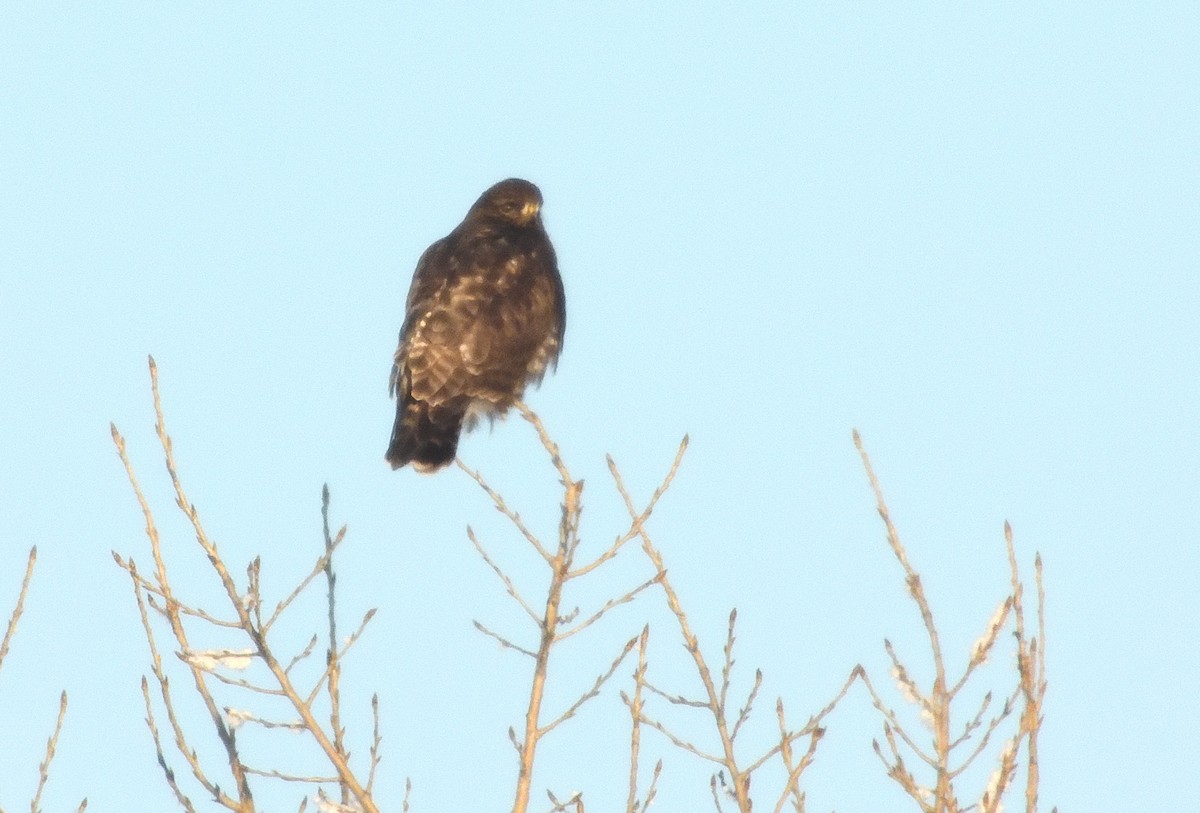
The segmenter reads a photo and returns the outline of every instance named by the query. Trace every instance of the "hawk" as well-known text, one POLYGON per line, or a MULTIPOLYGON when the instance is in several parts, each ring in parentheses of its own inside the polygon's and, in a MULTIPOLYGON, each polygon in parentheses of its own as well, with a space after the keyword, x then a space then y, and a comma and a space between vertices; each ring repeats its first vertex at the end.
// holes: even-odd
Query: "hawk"
POLYGON ((410 289, 391 376, 390 391, 397 401, 397 413, 386 458, 394 470, 410 462, 417 471, 430 474, 454 460, 461 430, 470 429, 481 415, 495 419, 521 398, 528 382, 539 383, 548 368, 555 365, 562 347, 565 327, 565 297, 555 252, 541 221, 542 194, 534 184, 520 179, 507 179, 486 190, 452 233, 432 244, 419 259, 410 289))

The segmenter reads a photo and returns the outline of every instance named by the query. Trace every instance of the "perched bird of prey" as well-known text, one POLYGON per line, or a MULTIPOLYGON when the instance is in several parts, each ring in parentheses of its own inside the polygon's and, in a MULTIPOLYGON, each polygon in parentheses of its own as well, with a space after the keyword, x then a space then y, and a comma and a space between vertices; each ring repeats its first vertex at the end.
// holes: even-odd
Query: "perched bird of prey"
POLYGON ((430 473, 454 461, 461 430, 471 428, 480 415, 495 419, 521 398, 528 382, 540 382, 548 367, 555 365, 562 347, 565 327, 565 296, 554 250, 541 221, 542 194, 534 184, 520 179, 507 179, 486 190, 451 234, 433 243, 419 259, 407 299, 406 312, 393 365, 390 390, 397 401, 397 413, 386 458, 394 469, 409 463, 420 472, 430 473))

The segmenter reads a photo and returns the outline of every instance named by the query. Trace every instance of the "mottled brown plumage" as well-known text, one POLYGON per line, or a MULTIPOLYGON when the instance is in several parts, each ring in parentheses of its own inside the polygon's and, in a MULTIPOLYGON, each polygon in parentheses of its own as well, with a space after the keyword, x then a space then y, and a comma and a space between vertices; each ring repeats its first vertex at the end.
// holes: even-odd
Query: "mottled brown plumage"
POLYGON ((501 416, 523 393, 527 382, 539 382, 548 368, 556 364, 562 345, 565 326, 565 299, 554 250, 540 220, 541 194, 535 184, 511 178, 488 189, 471 208, 462 223, 447 236, 432 244, 419 259, 410 290, 391 378, 391 391, 397 399, 397 414, 386 459, 396 469, 410 462, 417 471, 432 472, 454 461, 460 431, 471 428, 477 416, 501 416))

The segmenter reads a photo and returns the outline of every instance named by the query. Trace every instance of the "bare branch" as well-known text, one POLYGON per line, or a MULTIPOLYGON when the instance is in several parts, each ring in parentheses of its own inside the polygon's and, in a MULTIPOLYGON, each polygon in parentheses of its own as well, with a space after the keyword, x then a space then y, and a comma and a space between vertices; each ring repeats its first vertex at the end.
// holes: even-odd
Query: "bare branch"
POLYGON ((473 620, 473 624, 478 631, 494 639, 503 647, 508 648, 527 656, 537 661, 537 654, 529 650, 514 643, 508 639, 489 629, 477 620, 473 620))
MULTIPOLYGON (((146 530, 156 567, 157 585, 167 603, 165 609, 168 622, 181 650, 191 650, 176 602, 172 601, 172 593, 158 533, 149 505, 141 489, 126 451, 125 441, 114 425, 110 425, 112 437, 146 521, 146 530)), ((178 506, 191 520, 200 544, 216 567, 219 562, 215 548, 207 540, 194 507, 188 502, 176 474, 171 441, 166 432, 157 382, 157 369, 152 356, 149 361, 157 433, 166 458, 168 472, 175 487, 178 506)), ((223 746, 241 801, 250 801, 252 796, 239 760, 233 735, 224 724, 221 713, 206 683, 204 671, 194 665, 188 665, 196 689, 223 746)), ((246 613, 222 563, 219 569, 240 615, 246 613)), ((224 805, 231 808, 236 804, 215 786, 205 788, 224 805)), ((150 632, 140 585, 134 584, 143 616, 143 626, 150 632)), ((168 715, 175 730, 177 746, 182 742, 182 731, 175 720, 172 707, 168 705, 168 715)), ((169 702, 160 662, 155 669, 156 677, 164 688, 164 702, 169 702)), ((198 773, 193 765, 193 774, 198 773)))
POLYGON ((582 799, 582 793, 577 791, 573 793, 571 797, 565 800, 559 800, 553 792, 547 789, 547 795, 552 805, 549 813, 567 813, 569 807, 573 807, 576 813, 584 813, 584 809, 582 799))
POLYGON ((858 431, 854 430, 853 439, 861 458, 876 500, 878 511, 885 525, 888 542, 897 560, 903 568, 909 593, 920 612, 929 640, 935 668, 935 677, 929 705, 934 732, 936 758, 934 762, 938 776, 935 792, 938 798, 948 800, 954 798, 949 782, 949 696, 942 648, 930 606, 924 592, 920 576, 909 562, 906 552, 892 519, 880 486, 858 431))
POLYGON ((663 765, 663 761, 659 759, 656 764, 647 793, 646 797, 641 806, 641 811, 643 812, 650 808, 657 795, 657 785, 662 773, 663 765))
MULTIPOLYGON (((1019 686, 1008 699, 1007 698, 999 714, 990 720, 987 726, 973 749, 962 762, 959 767, 951 772, 951 776, 955 777, 965 771, 984 750, 987 746, 991 737, 1003 721, 1008 718, 1015 708, 1015 701, 1020 692, 1019 686)), ((966 741, 965 734, 962 741, 966 741)))
MULTIPOLYGON (((301 703, 306 709, 310 708, 321 688, 331 675, 333 665, 339 663, 357 642, 377 612, 377 608, 371 608, 365 614, 359 625, 340 650, 334 650, 334 656, 328 659, 328 665, 309 694, 301 703)), ((286 696, 293 685, 287 675, 277 662, 275 666, 280 668, 277 677, 286 696)))
MULTIPOLYGON (((207 672, 210 676, 219 682, 247 690, 256 693, 271 696, 286 696, 284 692, 278 689, 268 687, 255 684, 245 679, 231 676, 208 668, 207 672)), ((181 653, 177 653, 180 660, 186 663, 190 660, 181 653)))
POLYGON ((724 765, 724 757, 717 756, 703 751, 693 744, 677 736, 660 722, 643 714, 640 718, 643 723, 652 727, 667 737, 676 747, 689 752, 703 759, 720 765, 724 765))
POLYGON ((747 720, 752 710, 754 702, 761 687, 763 680, 763 674, 761 669, 757 669, 754 683, 747 698, 746 702, 740 710, 730 735, 732 739, 736 739, 738 733, 741 727, 747 720))
MULTIPOLYGON (((554 445, 549 444, 556 467, 564 477, 564 499, 559 527, 559 548, 550 562, 551 574, 543 618, 540 624, 541 638, 535 660, 535 666, 526 714, 524 735, 521 744, 518 778, 513 807, 514 813, 526 813, 528 806, 536 749, 543 733, 539 721, 544 694, 550 653, 554 645, 560 620, 559 613, 563 590, 576 542, 582 483, 570 480, 554 445)), ((526 407, 522 413, 539 428, 539 433, 544 435, 544 428, 526 407)))
POLYGON ((526 526, 518 513, 509 508, 503 497, 490 486, 479 472, 471 469, 464 464, 461 460, 456 458, 455 462, 458 467, 476 481, 492 501, 496 508, 508 518, 530 544, 548 563, 554 558, 537 537, 526 526))
POLYGON ((1035 557, 1035 582, 1037 593, 1037 616, 1038 636, 1032 640, 1027 639, 1022 586, 1017 565, 1011 525, 1005 521, 1004 533, 1011 575, 1013 609, 1016 632, 1019 684, 1024 701, 1024 706, 1020 720, 1020 732, 1027 740, 1026 813, 1036 813, 1040 783, 1039 738, 1042 715, 1042 704, 1046 691, 1044 641, 1044 592, 1042 566, 1040 554, 1035 557))
POLYGON ((630 602, 639 594, 660 581, 661 575, 655 576, 621 596, 607 601, 597 612, 580 624, 557 635, 557 641, 561 641, 574 635, 592 625, 611 609, 630 602))
POLYGON ((789 794, 793 796, 793 808, 798 813, 803 813, 804 803, 804 798, 799 789, 798 778, 801 771, 797 771, 793 757, 791 745, 792 741, 787 727, 783 701, 779 698, 776 705, 777 720, 780 734, 780 755, 785 767, 788 772, 789 780, 785 785, 775 809, 775 813, 780 813, 789 794))
POLYGON ((781 735, 779 750, 788 773, 783 789, 774 808, 774 813, 780 813, 789 795, 793 797, 793 805, 797 813, 803 813, 805 795, 799 790, 799 780, 802 774, 814 762, 816 749, 825 732, 824 728, 813 728, 809 734, 809 746, 799 761, 794 763, 791 748, 792 739, 787 731, 782 700, 777 702, 777 714, 781 735))
MULTIPOLYGON (((142 589, 147 593, 147 599, 151 607, 164 617, 168 614, 164 606, 156 601, 155 597, 165 602, 167 598, 159 588, 150 580, 136 571, 131 570, 132 562, 125 559, 116 551, 109 551, 118 567, 125 570, 141 582, 142 589)), ((223 619, 215 616, 199 608, 191 607, 175 600, 176 605, 180 614, 198 618, 214 626, 241 630, 240 622, 223 619)))
POLYGON ((617 537, 613 544, 593 561, 571 572, 570 577, 572 578, 584 575, 602 565, 613 558, 627 542, 638 537, 640 528, 648 519, 659 501, 673 483, 689 443, 689 439, 686 434, 678 447, 674 460, 666 475, 652 495, 646 507, 637 517, 632 520, 630 526, 621 536, 617 537))
MULTIPOLYGON (((50 767, 55 755, 59 736, 67 710, 68 702, 67 692, 63 691, 60 696, 60 705, 52 735, 48 739, 43 759, 39 765, 39 780, 30 807, 32 813, 40 813, 40 802, 45 787, 49 780, 50 767)), ((29 569, 27 571, 24 585, 28 584, 29 569)), ((31 552, 30 567, 32 567, 34 554, 31 552)))
MULTIPOLYGON (((805 736, 809 736, 822 731, 821 723, 838 705, 848 692, 856 679, 865 678, 865 674, 860 666, 856 666, 851 672, 838 691, 824 707, 811 717, 800 730, 789 733, 786 738, 789 744, 799 738, 805 736)), ((748 765, 744 772, 747 776, 752 774, 782 750, 782 742, 772 747, 756 760, 748 765)))
MULTIPOLYGON (((721 742, 724 756, 720 761, 730 773, 733 794, 741 813, 749 813, 751 805, 748 790, 748 775, 739 769, 734 750, 720 695, 683 607, 668 578, 662 556, 653 543, 625 485, 615 462, 609 455, 608 465, 618 491, 624 502, 629 516, 636 526, 642 541, 642 549, 656 569, 670 609, 677 619, 686 649, 691 654, 708 699, 708 706, 721 742)), ((687 442, 686 436, 676 457, 676 466, 681 458, 687 442)))
POLYGON ((661 697, 672 704, 704 709, 709 709, 709 704, 707 700, 695 700, 686 698, 681 695, 672 695, 662 690, 650 682, 646 681, 645 686, 651 693, 661 697))
POLYGON ((726 702, 734 661, 733 652, 735 640, 735 629, 737 612, 736 607, 731 610, 728 618, 726 643, 723 649, 724 658, 722 672, 721 686, 719 696, 718 707, 721 714, 725 715, 727 707, 726 702))
POLYGON ((301 652, 291 658, 284 671, 290 675, 293 668, 302 661, 311 656, 315 649, 319 637, 314 634, 301 652))
POLYGON ((649 626, 645 625, 638 639, 638 664, 634 672, 634 693, 632 699, 621 693, 622 699, 630 709, 631 717, 630 774, 626 813, 637 813, 638 803, 637 795, 640 748, 640 717, 642 713, 644 680, 647 667, 647 652, 649 633, 649 626))
POLYGON ((723 813, 723 810, 717 788, 718 786, 718 776, 720 776, 720 785, 724 790, 725 786, 723 774, 714 774, 710 779, 710 789, 715 808, 718 813, 723 813))
POLYGON ((591 688, 577 699, 574 703, 555 720, 539 729, 538 736, 543 736, 574 715, 583 704, 597 696, 604 685, 632 650, 638 641, 638 637, 634 637, 627 642, 620 653, 613 661, 608 670, 597 678, 591 688))
POLYGON ((16 604, 9 618, 5 633, 0 644, 0 666, 1 668, 9 651, 16 628, 23 611, 37 557, 37 548, 33 545, 28 555, 26 567, 21 583, 16 604))
POLYGON ((955 740, 951 744, 951 749, 955 748, 970 739, 971 735, 982 725, 982 718, 990 706, 993 699, 993 695, 990 691, 986 692, 974 717, 964 726, 963 733, 955 740))
POLYGON ((267 778, 271 778, 287 782, 317 784, 333 784, 340 780, 335 776, 302 776, 285 773, 274 769, 258 769, 246 765, 245 769, 247 773, 267 778))
MULTIPOLYGON (((112 426, 113 438, 146 521, 146 530, 155 564, 155 579, 142 579, 132 562, 126 563, 117 556, 117 563, 129 570, 152 657, 152 666, 175 737, 176 746, 201 784, 223 807, 247 813, 255 807, 247 779, 250 774, 238 756, 234 729, 247 721, 265 727, 305 728, 333 767, 344 798, 366 813, 378 811, 370 795, 351 771, 340 720, 340 662, 373 617, 374 610, 368 611, 354 634, 340 648, 337 641, 334 600, 336 579, 331 566, 331 555, 345 537, 344 528, 333 538, 328 526, 328 491, 323 496, 325 551, 298 586, 276 608, 274 614, 264 622, 261 613, 261 561, 255 557, 246 569, 247 589, 241 592, 214 542, 208 537, 195 506, 190 502, 179 477, 161 403, 156 366, 152 357, 149 361, 156 427, 178 506, 190 522, 198 546, 205 553, 237 619, 236 624, 254 645, 248 654, 260 659, 272 676, 279 690, 216 673, 216 661, 191 646, 181 619, 192 615, 222 628, 231 624, 203 613, 193 613, 173 594, 155 521, 129 461, 123 436, 112 426), (177 720, 169 688, 147 614, 148 605, 163 613, 191 674, 196 691, 206 707, 217 735, 223 744, 238 793, 238 800, 231 799, 206 777, 177 720), (326 667, 309 698, 302 698, 289 678, 293 667, 312 652, 315 642, 283 666, 267 641, 268 629, 312 581, 324 572, 329 586, 330 639, 326 667), (250 712, 217 706, 207 681, 209 674, 228 685, 285 697, 300 718, 298 722, 274 723, 250 712), (323 686, 327 687, 331 698, 331 732, 327 733, 313 714, 312 701, 323 686)), ((148 714, 161 761, 171 783, 175 776, 165 765, 147 694, 148 714)), ((256 769, 254 775, 299 776, 285 771, 256 769)), ((186 796, 174 785, 184 807, 186 796)))
MULTIPOLYGON (((267 621, 261 624, 262 635, 266 635, 281 616, 315 579, 323 573, 327 574, 331 564, 333 554, 344 540, 347 529, 343 526, 315 562, 308 572, 287 597, 278 603, 267 621)), ((240 621, 237 626, 241 626, 240 621)))
MULTIPOLYGON (((178 783, 173 769, 167 763, 160 735, 154 717, 147 679, 143 676, 141 686, 146 712, 145 721, 150 731, 155 748, 158 763, 164 775, 165 780, 175 796, 177 800, 187 813, 195 813, 195 808, 189 797, 183 792, 178 783)), ((206 779, 200 779, 201 783, 207 788, 206 779)), ((193 770, 198 770, 198 765, 193 765, 193 770)), ((189 755, 185 752, 185 758, 189 755)))
MULTIPOLYGON (((336 584, 337 580, 332 561, 334 551, 345 535, 345 526, 340 530, 336 540, 331 536, 329 518, 330 492, 327 482, 322 489, 321 515, 322 519, 322 534, 325 548, 323 568, 327 584, 327 607, 328 641, 326 653, 326 669, 324 675, 330 706, 330 726, 333 738, 333 747, 345 762, 349 763, 349 753, 345 745, 344 730, 341 721, 341 697, 340 692, 341 656, 339 652, 336 619, 336 584)), ((352 791, 345 777, 340 774, 337 778, 341 794, 342 805, 349 805, 352 797, 352 791)), ((347 644, 347 650, 354 643, 374 613, 373 609, 366 616, 361 625, 347 644)), ((284 670, 286 675, 292 664, 284 670)))
POLYGON ((481 557, 485 562, 501 580, 507 592, 521 607, 535 624, 540 626, 541 619, 521 595, 510 578, 490 556, 477 537, 473 529, 468 525, 466 534, 481 557))
MULTIPOLYGON (((372 733, 372 741, 369 752, 369 768, 366 789, 369 794, 373 794, 374 784, 378 767, 382 759, 381 745, 382 739, 381 734, 379 700, 378 693, 372 695, 371 702, 373 724, 372 733)), ((411 790, 411 781, 408 781, 408 789, 411 790)), ((406 793, 406 808, 407 806, 407 791, 406 793)))
MULTIPOLYGON (((130 559, 129 570, 141 621, 151 655, 151 668, 159 687, 160 694, 174 738, 176 749, 188 764, 194 777, 207 792, 222 805, 230 809, 236 809, 237 802, 223 793, 216 783, 212 782, 199 764, 194 751, 189 745, 184 731, 177 718, 169 680, 164 669, 148 614, 146 597, 142 589, 142 580, 138 578, 136 564, 130 559)), ((167 766, 154 720, 146 678, 143 676, 143 692, 146 704, 147 720, 158 754, 158 760, 171 786, 186 809, 192 810, 190 801, 184 802, 186 797, 175 783, 174 772, 167 766)), ((202 671, 193 664, 187 664, 195 682, 202 671)), ((226 730, 223 723, 218 731, 226 730)), ((204 680, 200 676, 201 686, 204 680)), ((168 606, 175 606, 169 602, 168 606)))
POLYGON ((899 721, 894 711, 886 705, 878 693, 869 677, 865 672, 861 672, 861 677, 868 690, 874 706, 884 717, 886 721, 885 726, 889 725, 899 732, 904 741, 921 760, 932 766, 936 766, 936 760, 934 756, 927 753, 910 738, 899 721))
POLYGON ((558 446, 550 437, 539 416, 535 413, 522 401, 518 400, 513 406, 521 413, 522 417, 534 427, 543 446, 547 451, 564 487, 569 487, 576 482, 569 473, 561 457, 558 446))

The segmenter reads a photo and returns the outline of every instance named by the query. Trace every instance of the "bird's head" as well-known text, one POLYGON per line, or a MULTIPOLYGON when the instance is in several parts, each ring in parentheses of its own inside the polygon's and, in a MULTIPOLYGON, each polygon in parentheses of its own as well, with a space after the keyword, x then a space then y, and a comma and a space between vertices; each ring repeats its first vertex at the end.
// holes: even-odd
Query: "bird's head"
POLYGON ((501 220, 521 226, 530 225, 539 219, 543 200, 539 187, 528 181, 514 178, 499 182, 484 192, 471 209, 470 216, 501 220))

